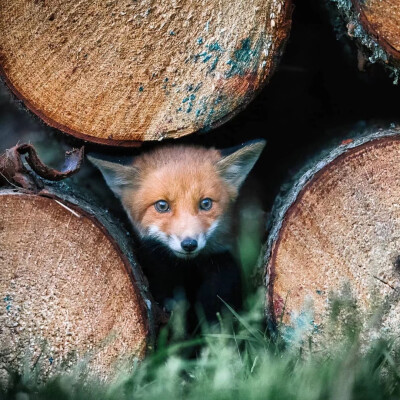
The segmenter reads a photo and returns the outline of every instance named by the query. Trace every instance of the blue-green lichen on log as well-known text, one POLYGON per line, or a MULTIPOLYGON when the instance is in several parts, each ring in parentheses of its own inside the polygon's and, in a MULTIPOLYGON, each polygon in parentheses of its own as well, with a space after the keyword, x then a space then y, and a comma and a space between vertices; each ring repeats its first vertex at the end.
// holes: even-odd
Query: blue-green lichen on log
POLYGON ((214 60, 208 71, 209 72, 210 72, 214 71, 219 61, 219 57, 217 55, 214 60))
POLYGON ((253 49, 250 37, 241 41, 240 47, 233 52, 233 57, 226 62, 230 67, 229 71, 225 73, 226 78, 230 78, 236 75, 243 76, 251 72, 256 72, 260 58, 262 45, 262 38, 258 39, 253 49))
POLYGON ((223 100, 226 100, 226 96, 219 94, 216 97, 212 96, 213 97, 206 96, 202 97, 199 101, 198 106, 196 110, 196 117, 199 118, 199 122, 204 126, 199 130, 199 133, 205 133, 211 130, 214 122, 229 112, 229 103, 223 103, 223 100))
MULTIPOLYGON (((217 66, 221 55, 225 52, 217 41, 206 45, 205 46, 207 50, 200 53, 196 54, 192 57, 195 63, 200 60, 204 63, 207 63, 211 60, 212 61, 211 65, 208 69, 207 73, 214 71, 217 66)), ((196 43, 200 45, 204 43, 202 38, 198 38, 196 43)))
POLYGON ((216 42, 212 43, 205 46, 210 50, 208 51, 220 51, 222 52, 223 50, 219 44, 218 42, 216 42))
POLYGON ((309 309, 301 311, 298 315, 291 315, 291 320, 289 325, 281 325, 280 329, 282 332, 282 337, 286 343, 295 344, 299 344, 303 342, 305 338, 311 334, 319 333, 319 326, 314 322, 313 311, 309 309))
MULTIPOLYGON (((203 83, 201 82, 197 84, 196 85, 192 83, 186 85, 184 89, 188 94, 182 99, 182 104, 184 104, 186 108, 185 112, 189 113, 193 110, 194 104, 196 100, 196 94, 203 85, 203 83)), ((176 111, 178 112, 182 112, 184 107, 180 106, 176 111)), ((196 111, 196 116, 198 115, 196 111)))
MULTIPOLYGON (((183 104, 187 105, 186 112, 189 113, 192 111, 193 107, 193 102, 195 101, 196 97, 196 95, 192 93, 193 94, 191 94, 183 99, 182 102, 183 104)), ((182 107, 181 107, 176 111, 182 111, 182 107)))
POLYGON ((11 296, 7 295, 3 298, 3 300, 6 304, 6 310, 7 312, 11 310, 12 306, 11 301, 12 303, 12 299, 11 296))

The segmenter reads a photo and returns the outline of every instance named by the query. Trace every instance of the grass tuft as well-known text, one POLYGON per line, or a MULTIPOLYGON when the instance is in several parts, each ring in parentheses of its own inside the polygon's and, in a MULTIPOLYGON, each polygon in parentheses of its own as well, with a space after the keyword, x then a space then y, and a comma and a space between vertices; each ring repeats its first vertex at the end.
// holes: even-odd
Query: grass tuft
MULTIPOLYGON (((342 297, 330 299, 330 322, 323 333, 324 342, 316 347, 312 336, 305 337, 293 331, 287 336, 283 326, 278 327, 283 336, 269 337, 266 327, 264 312, 265 293, 261 288, 255 295, 250 285, 245 287, 246 299, 243 311, 239 312, 221 300, 226 309, 218 317, 218 322, 213 324, 202 323, 196 336, 187 338, 185 331, 186 305, 178 302, 169 323, 159 334, 156 350, 140 363, 135 363, 129 371, 120 371, 112 382, 102 382, 87 373, 82 363, 70 372, 61 373, 42 383, 40 379, 40 362, 32 369, 27 369, 21 374, 11 373, 8 385, 0 390, 0 399, 31 400, 193 400, 248 399, 261 400, 343 400, 358 399, 363 400, 400 399, 400 344, 398 339, 365 339, 361 315, 349 289, 343 290, 342 297)), ((246 240, 240 252, 245 278, 252 276, 261 241, 256 237, 254 241, 257 245, 250 248, 246 240)), ((253 234, 249 230, 241 237, 248 237, 253 234)), ((387 307, 379 310, 378 314, 382 315, 387 307)))
MULTIPOLYGON (((252 308, 239 314, 226 303, 226 311, 215 325, 202 325, 201 333, 193 339, 184 339, 176 330, 176 322, 182 321, 182 315, 174 314, 169 324, 161 333, 157 350, 129 373, 120 372, 113 382, 104 383, 78 373, 65 373, 54 377, 45 383, 40 383, 36 372, 25 372, 23 376, 13 374, 7 389, 0 391, 0 399, 26 400, 31 399, 83 400, 144 399, 148 400, 207 399, 302 399, 306 400, 347 399, 400 399, 400 347, 395 345, 393 341, 380 339, 370 343, 367 347, 360 345, 361 341, 352 329, 344 330, 347 339, 337 342, 332 342, 322 351, 309 351, 309 343, 293 346, 287 345, 279 339, 273 340, 267 336, 264 326, 261 293, 252 298, 252 308)), ((333 307, 333 318, 340 312, 339 303, 333 307)))

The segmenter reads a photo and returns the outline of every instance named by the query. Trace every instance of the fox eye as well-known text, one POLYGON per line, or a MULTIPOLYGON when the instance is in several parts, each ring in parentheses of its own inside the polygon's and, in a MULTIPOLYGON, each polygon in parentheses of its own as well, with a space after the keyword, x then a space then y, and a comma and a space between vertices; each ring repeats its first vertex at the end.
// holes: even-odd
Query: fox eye
POLYGON ((200 205, 199 206, 201 210, 207 211, 211 209, 212 207, 213 202, 212 199, 208 198, 205 198, 200 201, 200 205))
POLYGON ((155 209, 160 213, 165 213, 169 211, 170 211, 170 207, 167 201, 163 200, 160 200, 155 203, 154 204, 155 209))

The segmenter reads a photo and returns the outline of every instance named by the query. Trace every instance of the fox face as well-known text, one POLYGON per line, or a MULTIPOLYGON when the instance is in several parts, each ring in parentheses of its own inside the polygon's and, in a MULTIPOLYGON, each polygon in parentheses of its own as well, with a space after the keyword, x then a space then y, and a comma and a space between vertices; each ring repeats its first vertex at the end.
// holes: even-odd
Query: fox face
POLYGON ((206 253, 229 250, 232 241, 231 220, 231 208, 237 197, 240 187, 257 160, 265 145, 265 141, 259 140, 243 145, 235 151, 222 152, 218 150, 186 145, 164 146, 136 157, 130 165, 124 165, 89 156, 90 160, 100 169, 109 186, 120 199, 129 217, 142 240, 151 240, 167 249, 177 257, 187 259, 206 253))

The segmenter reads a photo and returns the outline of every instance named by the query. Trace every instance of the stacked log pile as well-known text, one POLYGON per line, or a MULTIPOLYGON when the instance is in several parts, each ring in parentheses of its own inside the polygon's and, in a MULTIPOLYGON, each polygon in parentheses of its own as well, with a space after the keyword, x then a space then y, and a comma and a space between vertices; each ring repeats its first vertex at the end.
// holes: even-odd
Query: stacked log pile
MULTIPOLYGON (((50 126, 87 142, 118 147, 138 146, 145 141, 175 138, 197 131, 206 131, 229 119, 247 104, 270 78, 282 53, 290 29, 292 5, 289 0, 246 1, 162 2, 110 0, 105 2, 85 1, 18 1, 0 6, 0 70, 3 79, 16 96, 32 111, 50 126)), ((22 145, 7 151, 0 161, 0 184, 4 186, 0 193, 0 290, 4 304, 0 312, 0 365, 21 371, 27 356, 30 366, 42 359, 45 374, 51 374, 64 364, 89 357, 92 370, 107 377, 115 363, 132 356, 141 359, 153 337, 155 311, 140 268, 131 249, 132 245, 109 214, 93 203, 90 194, 85 194, 85 200, 72 194, 71 187, 50 185, 38 178, 26 165, 45 179, 62 180, 78 170, 82 153, 74 152, 66 159, 74 165, 57 172, 41 163, 32 146, 22 145)))
MULTIPOLYGON (((148 142, 179 138, 197 132, 206 132, 224 123, 245 107, 270 79, 282 55, 290 30, 292 5, 290 0, 222 0, 158 2, 113 0, 101 2, 83 0, 37 1, 15 0, 0 6, 0 72, 7 85, 26 106, 46 123, 71 136, 80 143, 98 144, 97 150, 122 155, 122 147, 135 147, 148 142)), ((92 371, 107 378, 117 363, 143 358, 153 339, 157 315, 142 272, 133 253, 131 240, 111 215, 95 204, 90 193, 76 194, 69 185, 48 183, 67 178, 78 171, 84 152, 75 151, 68 155, 65 168, 58 171, 43 165, 31 145, 19 145, 5 153, 0 160, 0 366, 21 371, 26 361, 32 366, 40 361, 46 375, 86 358, 92 371)), ((323 332, 329 324, 334 298, 348 293, 363 313, 361 324, 365 327, 372 315, 380 331, 399 335, 400 247, 399 162, 400 142, 398 129, 386 129, 343 143, 301 175, 286 198, 274 209, 272 226, 263 254, 263 269, 267 293, 267 318, 273 328, 286 332, 302 323, 311 334, 323 332)), ((395 0, 337 0, 332 3, 339 11, 348 35, 355 40, 359 48, 359 67, 363 68, 366 62, 382 62, 398 80, 400 61, 400 7, 395 0)))

